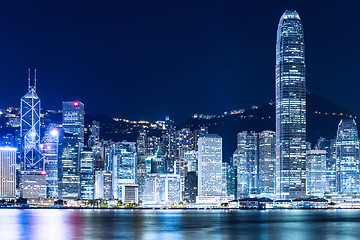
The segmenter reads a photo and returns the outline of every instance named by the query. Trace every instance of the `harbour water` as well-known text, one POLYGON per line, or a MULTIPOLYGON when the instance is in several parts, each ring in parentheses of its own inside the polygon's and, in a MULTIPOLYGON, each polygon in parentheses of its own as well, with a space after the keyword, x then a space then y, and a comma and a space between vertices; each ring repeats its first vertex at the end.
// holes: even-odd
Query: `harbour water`
POLYGON ((15 239, 43 240, 57 239, 61 240, 84 239, 191 239, 195 240, 206 239, 270 239, 283 240, 312 239, 320 240, 356 239, 360 239, 360 210, 266 210, 262 211, 256 210, 104 210, 71 210, 49 209, 0 209, 0 240, 15 239))

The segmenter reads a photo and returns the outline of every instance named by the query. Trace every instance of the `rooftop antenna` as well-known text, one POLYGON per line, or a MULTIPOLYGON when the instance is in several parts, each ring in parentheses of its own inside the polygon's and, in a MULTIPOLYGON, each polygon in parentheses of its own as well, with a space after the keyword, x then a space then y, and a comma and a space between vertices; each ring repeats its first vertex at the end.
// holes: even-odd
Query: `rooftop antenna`
POLYGON ((34 84, 34 89, 36 92, 36 84, 37 78, 36 73, 37 69, 35 69, 34 76, 35 79, 34 84))
POLYGON ((28 91, 30 91, 30 67, 28 70, 28 91))

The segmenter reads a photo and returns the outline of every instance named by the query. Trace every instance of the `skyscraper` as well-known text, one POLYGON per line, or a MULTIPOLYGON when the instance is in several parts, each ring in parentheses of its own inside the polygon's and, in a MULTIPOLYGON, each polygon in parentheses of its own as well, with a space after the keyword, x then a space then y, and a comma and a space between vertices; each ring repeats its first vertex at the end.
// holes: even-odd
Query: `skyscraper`
POLYGON ((121 142, 112 144, 109 157, 113 167, 113 179, 112 184, 113 194, 114 198, 125 202, 125 196, 123 191, 126 187, 125 186, 136 185, 137 160, 136 145, 134 142, 121 142))
POLYGON ((93 199, 94 197, 94 186, 93 167, 93 160, 94 162, 92 148, 87 147, 83 147, 80 154, 80 198, 83 199, 93 199))
POLYGON ((30 78, 30 70, 29 68, 28 87, 28 92, 21 98, 21 102, 20 106, 21 110, 21 116, 20 133, 22 141, 22 171, 44 171, 44 163, 42 154, 40 152, 40 115, 41 103, 39 98, 36 92, 36 68, 35 71, 35 81, 33 86, 31 85, 30 78))
POLYGON ((222 180, 222 139, 219 135, 213 134, 206 134, 199 138, 198 147, 198 196, 222 196, 223 191, 222 180))
POLYGON ((50 125, 45 134, 44 142, 40 145, 41 153, 43 154, 45 163, 46 181, 46 190, 47 198, 58 198, 58 177, 59 179, 58 173, 59 151, 59 131, 54 125, 50 125))
POLYGON ((16 196, 16 153, 17 149, 16 148, 8 147, 0 147, 0 198, 15 198, 16 196))
POLYGON ((338 127, 336 143, 336 166, 337 184, 337 188, 338 192, 345 193, 359 192, 360 188, 360 178, 359 180, 360 175, 359 166, 360 166, 359 145, 358 131, 357 126, 355 120, 346 120, 342 119, 339 124, 338 127))
POLYGON ((324 197, 324 194, 326 190, 326 150, 308 150, 307 153, 307 185, 306 183, 307 194, 311 196, 324 197))
POLYGON ((259 133, 259 193, 269 197, 275 193, 275 184, 276 180, 275 173, 275 164, 276 156, 275 151, 276 139, 275 132, 271 131, 264 131, 259 133))
POLYGON ((70 133, 78 137, 80 146, 84 146, 84 117, 85 113, 84 108, 84 104, 79 101, 67 101, 62 103, 63 128, 66 133, 70 133))
POLYGON ((258 175, 259 167, 258 154, 259 156, 258 147, 258 134, 254 132, 239 132, 237 138, 237 156, 235 156, 236 164, 238 172, 237 173, 237 182, 238 184, 237 189, 238 197, 247 197, 251 194, 257 194, 258 192, 259 180, 258 175))
POLYGON ((64 199, 71 198, 76 199, 80 197, 80 179, 79 146, 78 136, 65 132, 64 134, 62 146, 62 154, 59 163, 59 198, 64 199))
POLYGON ((287 10, 282 16, 279 23, 277 33, 276 56, 276 179, 276 193, 278 198, 285 199, 289 199, 303 197, 306 195, 306 94, 305 69, 305 52, 304 33, 301 19, 298 13, 292 10, 287 10))

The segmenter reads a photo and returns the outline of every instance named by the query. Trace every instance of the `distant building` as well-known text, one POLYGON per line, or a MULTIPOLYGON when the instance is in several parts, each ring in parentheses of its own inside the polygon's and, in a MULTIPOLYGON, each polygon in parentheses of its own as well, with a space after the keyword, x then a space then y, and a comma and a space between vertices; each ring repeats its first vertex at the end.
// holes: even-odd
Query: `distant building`
POLYGON ((275 194, 276 172, 276 139, 275 132, 271 131, 264 131, 259 133, 259 193, 265 196, 270 197, 275 194))
POLYGON ((8 147, 0 147, 0 199, 16 198, 16 153, 17 149, 16 148, 8 147))
POLYGON ((46 177, 46 186, 47 198, 58 198, 58 181, 59 177, 58 173, 59 151, 59 140, 60 134, 58 129, 54 126, 49 126, 48 130, 45 133, 44 143, 40 145, 41 152, 44 157, 46 177))
POLYGON ((80 198, 80 159, 79 155, 80 153, 79 140, 78 135, 74 135, 70 133, 65 132, 62 143, 62 154, 59 163, 59 199, 76 199, 80 198))
POLYGON ((306 175, 307 182, 306 186, 307 190, 307 194, 311 196, 324 197, 324 194, 326 190, 326 150, 308 150, 307 153, 307 163, 306 167, 307 171, 307 177, 306 175))
POLYGON ((94 195, 94 199, 112 199, 113 197, 112 184, 112 173, 111 171, 97 170, 99 171, 95 171, 95 180, 94 195))
POLYGON ((222 177, 222 139, 219 135, 213 134, 207 134, 199 138, 198 145, 198 196, 220 196, 223 194, 222 177))
POLYGON ((281 17, 278 25, 276 51, 276 122, 276 194, 279 199, 286 199, 303 198, 306 194, 306 100, 305 61, 305 51, 304 32, 301 19, 297 11, 287 10, 281 17))
POLYGON ((259 161, 258 138, 258 134, 254 132, 248 132, 244 131, 239 133, 237 137, 237 155, 233 158, 236 162, 237 170, 237 192, 238 198, 247 197, 253 194, 258 194, 259 190, 259 161))
POLYGON ((87 147, 83 147, 80 154, 80 198, 83 199, 94 199, 94 188, 93 169, 93 153, 92 148, 87 147))
POLYGON ((78 137, 80 146, 84 146, 84 117, 85 113, 84 109, 84 105, 82 102, 78 101, 64 101, 62 104, 63 128, 65 132, 66 133, 70 133, 78 137))
POLYGON ((40 172, 38 171, 24 171, 22 176, 21 179, 21 187, 22 185, 21 197, 28 199, 42 199, 46 198, 46 175, 45 171, 40 172))
POLYGON ((129 186, 133 186, 136 184, 137 158, 136 147, 134 142, 121 142, 119 143, 115 143, 111 145, 110 155, 109 157, 113 167, 113 176, 112 185, 113 195, 115 199, 118 199, 125 203, 125 197, 123 190, 125 189, 123 185, 129 186))
POLYGON ((196 201, 196 197, 198 193, 198 176, 197 172, 193 171, 189 172, 187 172, 187 174, 185 177, 185 187, 183 197, 183 201, 191 203, 195 203, 196 201))
POLYGON ((146 184, 146 189, 143 200, 144 203, 161 203, 163 204, 176 203, 180 201, 180 175, 171 173, 159 174, 150 174, 147 179, 146 184))
POLYGON ((21 102, 20 106, 21 110, 21 115, 20 134, 22 141, 22 149, 21 160, 22 170, 27 172, 32 171, 40 171, 40 172, 44 170, 44 163, 42 154, 40 152, 40 127, 41 123, 40 118, 41 101, 36 92, 36 69, 35 72, 35 84, 31 87, 30 80, 30 71, 29 69, 28 88, 28 92, 21 98, 21 102))
POLYGON ((336 143, 336 162, 337 184, 337 188, 338 192, 343 193, 348 193, 359 192, 360 188, 360 174, 359 163, 360 159, 359 150, 359 144, 358 131, 357 126, 355 120, 346 120, 342 119, 339 124, 338 127, 336 143))

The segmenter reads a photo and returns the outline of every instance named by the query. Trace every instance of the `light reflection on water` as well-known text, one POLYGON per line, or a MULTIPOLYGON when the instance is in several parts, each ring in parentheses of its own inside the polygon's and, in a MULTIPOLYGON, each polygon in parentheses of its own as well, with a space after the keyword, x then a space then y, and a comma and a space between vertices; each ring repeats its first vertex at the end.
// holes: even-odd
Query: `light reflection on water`
POLYGON ((13 209, 0 209, 0 240, 27 239, 31 240, 96 239, 191 239, 197 240, 204 239, 259 239, 263 240, 314 239, 336 240, 341 239, 360 239, 360 210, 270 210, 264 211, 226 210, 70 210, 48 209, 27 210, 13 209))

